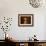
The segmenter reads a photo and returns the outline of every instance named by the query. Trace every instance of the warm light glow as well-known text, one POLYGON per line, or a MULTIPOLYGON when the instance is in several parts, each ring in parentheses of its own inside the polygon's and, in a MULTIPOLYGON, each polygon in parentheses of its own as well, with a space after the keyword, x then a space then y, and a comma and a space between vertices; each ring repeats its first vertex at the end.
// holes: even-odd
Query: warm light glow
POLYGON ((6 37, 8 37, 8 34, 6 34, 6 37))

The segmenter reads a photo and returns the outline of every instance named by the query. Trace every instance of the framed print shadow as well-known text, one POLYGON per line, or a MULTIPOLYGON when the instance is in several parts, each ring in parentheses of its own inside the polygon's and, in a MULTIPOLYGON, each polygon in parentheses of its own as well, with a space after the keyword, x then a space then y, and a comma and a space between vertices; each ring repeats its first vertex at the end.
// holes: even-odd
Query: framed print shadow
POLYGON ((26 26, 24 27, 33 26, 34 24, 34 15, 32 14, 18 14, 18 26, 24 26, 22 27, 26 26))

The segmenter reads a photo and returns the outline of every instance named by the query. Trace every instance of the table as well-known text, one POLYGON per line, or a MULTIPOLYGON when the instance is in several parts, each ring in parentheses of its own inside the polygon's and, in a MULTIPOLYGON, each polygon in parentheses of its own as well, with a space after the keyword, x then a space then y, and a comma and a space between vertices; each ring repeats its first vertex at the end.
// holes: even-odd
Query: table
POLYGON ((46 46, 46 40, 43 40, 35 41, 23 40, 7 40, 7 43, 18 46, 46 46))

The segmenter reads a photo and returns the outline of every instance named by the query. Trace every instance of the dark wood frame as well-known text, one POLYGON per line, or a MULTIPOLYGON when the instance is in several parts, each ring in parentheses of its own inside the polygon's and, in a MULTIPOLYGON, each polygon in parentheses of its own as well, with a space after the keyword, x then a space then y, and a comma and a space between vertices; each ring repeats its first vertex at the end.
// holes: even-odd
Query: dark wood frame
POLYGON ((32 14, 18 14, 18 26, 25 27, 29 27, 34 26, 34 15, 32 14), (30 15, 31 19, 31 24, 27 24, 25 25, 20 23, 20 20, 22 16, 26 16, 29 17, 30 15))

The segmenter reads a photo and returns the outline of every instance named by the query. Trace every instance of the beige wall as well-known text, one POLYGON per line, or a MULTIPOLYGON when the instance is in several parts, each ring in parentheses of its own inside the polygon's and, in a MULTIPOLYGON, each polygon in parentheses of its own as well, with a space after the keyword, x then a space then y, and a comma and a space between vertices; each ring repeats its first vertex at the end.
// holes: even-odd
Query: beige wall
MULTIPOLYGON (((8 17, 12 17, 13 19, 12 26, 10 30, 9 32, 8 30, 9 34, 13 34, 11 35, 18 40, 26 40, 30 38, 28 37, 32 37, 35 33, 36 34, 38 39, 40 40, 44 40, 45 38, 44 34, 45 36, 44 31, 45 33, 45 20, 44 22, 46 13, 46 7, 45 9, 46 6, 38 8, 34 8, 29 4, 29 0, 0 0, 0 19, 2 17, 3 19, 4 16, 8 17), (34 26, 32 27, 19 27, 18 24, 18 14, 34 14, 34 26)), ((2 33, 0 33, 1 37, 0 35, 0 39, 4 38, 3 39, 5 38, 2 37, 2 33)), ((1 30, 0 32, 2 32, 1 30)), ((4 33, 3 32, 3 34, 4 34, 4 33)))

